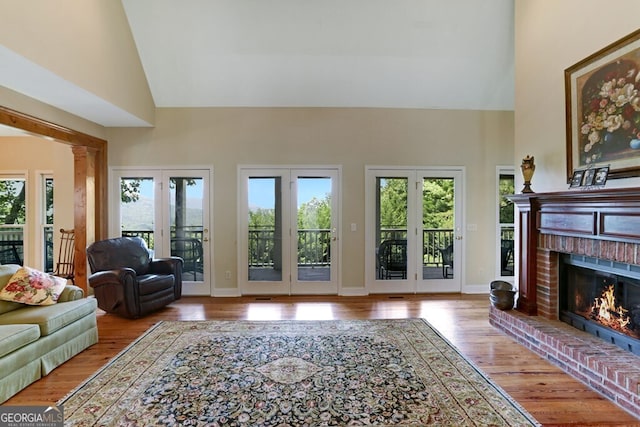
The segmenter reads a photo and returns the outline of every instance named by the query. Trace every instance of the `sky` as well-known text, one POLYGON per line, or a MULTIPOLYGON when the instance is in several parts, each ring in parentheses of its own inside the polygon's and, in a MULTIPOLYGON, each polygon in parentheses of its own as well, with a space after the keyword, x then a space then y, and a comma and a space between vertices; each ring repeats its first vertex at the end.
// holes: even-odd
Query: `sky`
MULTIPOLYGON (((275 203, 274 194, 274 178, 251 178, 249 181, 249 206, 252 208, 273 208, 275 203)), ((331 193, 331 178, 298 178, 298 208, 303 204, 308 202, 313 198, 323 199, 326 195, 331 193)), ((201 179, 196 179, 194 185, 187 185, 187 198, 191 200, 196 199, 202 199, 203 189, 203 183, 201 179)), ((140 188, 140 193, 142 197, 153 198, 153 181, 150 179, 143 179, 140 188)))
MULTIPOLYGON (((275 203, 274 194, 274 178, 250 178, 248 191, 249 195, 249 199, 248 204, 251 209, 260 208, 273 208, 275 203)), ((323 199, 326 195, 331 193, 331 178, 298 178, 298 195, 297 206, 298 208, 304 203, 309 202, 314 196, 318 199, 323 199)))
MULTIPOLYGON (((186 189, 187 191, 187 199, 202 199, 203 191, 203 179, 194 179, 194 185, 187 185, 186 189)), ((140 196, 147 198, 153 198, 153 179, 144 179, 141 181, 140 192, 140 196)), ((174 192, 172 190, 172 195, 174 192)))

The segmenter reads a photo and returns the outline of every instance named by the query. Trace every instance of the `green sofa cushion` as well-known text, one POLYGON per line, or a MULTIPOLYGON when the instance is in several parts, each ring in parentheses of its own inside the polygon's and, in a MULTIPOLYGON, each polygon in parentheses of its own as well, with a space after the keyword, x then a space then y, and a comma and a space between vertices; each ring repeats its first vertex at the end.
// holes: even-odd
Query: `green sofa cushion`
POLYGON ((96 302, 94 298, 83 298, 83 299, 55 304, 47 306, 24 306, 20 310, 16 310, 0 315, 0 325, 19 324, 35 324, 39 326, 41 335, 46 336, 58 330, 95 311, 96 307, 96 302))
POLYGON ((72 301, 84 298, 84 291, 79 287, 71 284, 67 284, 58 299, 58 303, 72 301))
POLYGON ((23 308, 26 305, 19 303, 0 300, 0 314, 6 313, 17 309, 23 308))
POLYGON ((17 324, 13 325, 4 325, 0 326, 0 358, 28 344, 36 341, 40 336, 40 331, 37 325, 21 324, 17 324))
MULTIPOLYGON (((0 290, 8 283, 10 279, 20 267, 20 265, 12 264, 7 264, 3 265, 0 265, 0 290)), ((24 305, 20 303, 5 301, 0 300, 0 314, 15 310, 24 307, 24 305)))
POLYGON ((8 283, 10 279, 22 266, 15 264, 4 264, 0 266, 0 288, 4 287, 8 283))

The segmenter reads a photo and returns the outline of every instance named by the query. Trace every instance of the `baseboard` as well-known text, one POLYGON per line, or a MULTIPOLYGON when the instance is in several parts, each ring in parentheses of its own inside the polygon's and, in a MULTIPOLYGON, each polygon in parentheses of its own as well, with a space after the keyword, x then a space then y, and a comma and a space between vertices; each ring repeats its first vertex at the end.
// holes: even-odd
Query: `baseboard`
POLYGON ((369 293, 366 288, 362 287, 342 287, 339 292, 339 296, 367 296, 370 294, 369 293))
POLYGON ((241 294, 238 288, 214 288, 212 294, 213 297, 239 297, 242 295, 241 294))
POLYGON ((469 285, 462 286, 461 291, 461 293, 466 294, 488 294, 490 290, 490 285, 488 282, 487 284, 469 285))
MULTIPOLYGON (((365 287, 342 287, 339 291, 338 296, 366 296, 371 295, 365 287)), ((489 284, 479 284, 477 285, 471 285, 463 286, 461 290, 462 294, 489 294, 489 284)), ((213 290, 212 297, 238 297, 242 296, 238 288, 217 288, 213 290)))

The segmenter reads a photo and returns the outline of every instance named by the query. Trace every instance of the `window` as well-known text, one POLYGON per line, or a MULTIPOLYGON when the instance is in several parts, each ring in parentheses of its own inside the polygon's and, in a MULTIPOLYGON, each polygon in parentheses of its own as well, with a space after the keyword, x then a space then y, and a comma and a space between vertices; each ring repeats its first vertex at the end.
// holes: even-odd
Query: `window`
POLYGON ((18 264, 22 265, 24 261, 24 230, 26 219, 26 209, 25 205, 26 195, 26 181, 24 177, 4 175, 0 177, 0 264, 18 264))
POLYGON ((513 168, 502 168, 498 167, 498 229, 498 266, 499 276, 514 276, 514 203, 505 196, 514 194, 514 175, 513 168))
POLYGON ((42 240, 43 244, 42 249, 44 264, 44 271, 48 272, 52 272, 54 268, 54 245, 53 241, 54 237, 54 182, 52 174, 41 174, 40 193, 40 224, 42 240))

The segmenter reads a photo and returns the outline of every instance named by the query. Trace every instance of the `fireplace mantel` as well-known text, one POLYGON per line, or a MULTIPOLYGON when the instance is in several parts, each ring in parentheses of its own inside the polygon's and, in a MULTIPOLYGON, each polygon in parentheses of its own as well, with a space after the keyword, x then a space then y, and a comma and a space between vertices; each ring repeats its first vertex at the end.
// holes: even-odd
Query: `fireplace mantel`
POLYGON ((501 311, 494 307, 490 307, 490 323, 514 338, 520 343, 583 382, 640 418, 640 363, 637 355, 560 321, 559 316, 560 259, 563 253, 592 258, 614 264, 640 265, 640 188, 621 189, 518 194, 508 197, 518 206, 519 296, 516 310, 501 311))
POLYGON ((601 242, 612 242, 616 245, 613 250, 606 251, 611 259, 640 264, 640 256, 638 249, 640 242, 640 188, 623 188, 585 191, 571 191, 548 193, 528 193, 509 196, 518 208, 519 241, 518 246, 519 287, 518 310, 529 315, 538 315, 537 288, 537 279, 538 269, 537 252, 542 236, 549 235, 588 239, 601 242))

